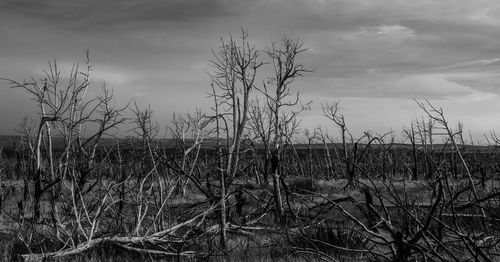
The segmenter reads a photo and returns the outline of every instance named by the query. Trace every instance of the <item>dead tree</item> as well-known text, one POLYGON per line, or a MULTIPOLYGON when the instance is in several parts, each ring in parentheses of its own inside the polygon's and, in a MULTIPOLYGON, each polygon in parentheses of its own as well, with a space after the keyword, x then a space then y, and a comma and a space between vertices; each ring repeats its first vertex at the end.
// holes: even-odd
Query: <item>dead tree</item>
POLYGON ((344 116, 338 112, 339 108, 339 102, 336 102, 332 104, 322 104, 322 108, 323 114, 326 118, 330 119, 340 129, 342 145, 342 159, 344 163, 344 177, 350 181, 353 179, 353 174, 350 173, 351 167, 350 169, 351 163, 349 156, 347 144, 347 136, 350 135, 345 122, 344 116))
MULTIPOLYGON (((93 97, 86 98, 91 85, 90 78, 91 66, 88 50, 85 54, 85 69, 81 71, 78 64, 73 64, 67 81, 63 81, 56 60, 49 62, 48 70, 44 71, 46 78, 39 80, 33 78, 29 80, 17 81, 7 79, 13 88, 20 88, 31 95, 39 110, 40 118, 33 151, 37 170, 33 173, 34 193, 33 215, 36 220, 40 217, 40 197, 46 191, 51 189, 53 203, 59 195, 60 182, 67 174, 72 162, 76 156, 84 156, 87 168, 92 165, 100 139, 110 131, 126 121, 122 114, 127 106, 121 108, 114 106, 112 93, 103 85, 101 93, 93 97), (57 158, 54 154, 53 143, 54 131, 59 136, 63 138, 64 144, 63 152, 57 158), (86 128, 98 130, 92 133, 85 133, 86 128), (46 155, 41 154, 44 147, 46 155), (44 167, 44 160, 48 161, 44 167)), ((53 216, 57 217, 57 205, 53 204, 53 216)))
POLYGON ((270 108, 266 104, 262 105, 257 99, 252 105, 249 114, 249 125, 250 129, 257 141, 261 142, 263 146, 264 153, 262 157, 263 162, 260 171, 263 179, 262 180, 263 184, 266 185, 269 183, 269 176, 270 164, 271 156, 270 156, 272 145, 273 123, 272 125, 273 117, 272 119, 270 108))
POLYGON ((419 173, 418 166, 418 157, 416 135, 417 134, 413 123, 411 123, 410 128, 411 129, 406 129, 403 131, 405 136, 409 140, 411 145, 412 159, 412 163, 413 163, 411 171, 411 179, 414 180, 418 180, 418 171, 419 173))
POLYGON ((330 149, 328 145, 331 140, 328 134, 327 130, 320 127, 317 127, 315 131, 317 134, 317 136, 320 141, 323 145, 323 148, 325 152, 326 172, 326 177, 330 179, 334 177, 334 167, 332 161, 332 157, 330 151, 330 149))
MULTIPOLYGON (((442 108, 437 108, 428 101, 424 103, 415 100, 418 106, 444 131, 444 135, 446 135, 451 143, 455 152, 459 158, 461 162, 467 176, 468 182, 473 194, 474 199, 477 201, 479 198, 472 175, 460 149, 456 140, 457 136, 461 137, 461 131, 460 127, 458 132, 454 132, 449 125, 447 120, 444 115, 444 112, 442 108)), ((485 210, 481 209, 483 214, 485 210)))
POLYGON ((292 94, 291 86, 295 79, 302 76, 305 73, 312 72, 312 69, 308 69, 298 61, 298 56, 306 50, 303 45, 299 40, 293 40, 287 37, 283 37, 279 44, 273 43, 265 52, 269 58, 273 69, 273 74, 263 84, 261 92, 265 97, 267 105, 269 110, 272 129, 272 147, 269 155, 271 159, 271 171, 273 178, 273 187, 275 203, 278 217, 281 221, 284 217, 284 213, 283 204, 281 198, 280 181, 285 181, 280 178, 279 168, 280 164, 280 155, 284 141, 286 137, 284 130, 293 122, 299 112, 307 109, 307 106, 302 105, 298 110, 285 111, 299 104, 299 93, 292 94))
POLYGON ((220 180, 222 206, 221 211, 221 242, 225 242, 225 208, 226 196, 234 179, 239 167, 241 140, 247 124, 251 100, 250 102, 251 94, 255 87, 255 81, 258 70, 263 64, 259 59, 259 53, 256 49, 248 40, 248 34, 246 30, 242 29, 241 42, 239 45, 231 36, 227 39, 220 38, 220 46, 216 49, 212 49, 213 57, 211 64, 213 71, 210 75, 212 80, 213 88, 212 96, 216 104, 216 119, 219 120, 221 116, 230 124, 224 129, 218 128, 218 134, 220 135, 222 130, 226 134, 227 150, 227 154, 224 171, 219 174, 223 177, 220 180))

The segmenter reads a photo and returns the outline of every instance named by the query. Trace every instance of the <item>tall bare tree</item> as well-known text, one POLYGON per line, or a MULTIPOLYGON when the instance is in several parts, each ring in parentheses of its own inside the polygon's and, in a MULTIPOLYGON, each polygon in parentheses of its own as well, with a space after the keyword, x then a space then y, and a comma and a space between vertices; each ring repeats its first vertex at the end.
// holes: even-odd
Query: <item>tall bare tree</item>
POLYGON ((306 109, 308 105, 303 106, 298 110, 290 110, 286 111, 285 108, 292 108, 299 104, 299 92, 293 92, 291 88, 294 81, 305 73, 314 71, 307 68, 298 61, 298 56, 307 50, 299 40, 294 40, 287 37, 283 37, 280 42, 272 44, 265 52, 269 58, 273 69, 272 76, 267 79, 263 84, 261 92, 265 95, 267 105, 269 109, 272 131, 272 147, 270 155, 271 159, 271 172, 273 176, 273 187, 275 203, 279 219, 284 218, 284 212, 280 190, 280 173, 280 154, 281 148, 286 138, 285 130, 291 130, 286 127, 295 122, 297 114, 306 109))
POLYGON ((339 102, 336 102, 331 104, 322 104, 322 108, 323 114, 326 118, 330 119, 336 125, 337 125, 340 130, 341 134, 342 148, 342 158, 344 162, 345 166, 344 171, 345 178, 349 179, 349 183, 351 183, 353 178, 350 172, 351 168, 350 168, 352 161, 350 161, 349 156, 347 145, 347 136, 350 136, 352 142, 353 139, 346 125, 344 115, 339 112, 340 105, 339 102))
POLYGON ((259 53, 255 47, 248 40, 248 34, 246 30, 242 28, 241 37, 241 42, 239 43, 230 35, 228 39, 220 38, 220 46, 216 49, 212 49, 213 57, 211 64, 213 71, 210 75, 212 79, 213 97, 216 107, 216 115, 218 130, 218 145, 220 142, 220 132, 219 119, 221 118, 228 122, 229 126, 224 130, 226 134, 227 148, 226 166, 224 171, 220 172, 221 180, 220 178, 221 219, 221 244, 225 250, 226 199, 226 195, 235 176, 238 170, 241 144, 241 140, 247 124, 251 100, 250 102, 251 94, 255 87, 255 82, 258 70, 263 64, 259 59, 259 53))
MULTIPOLYGON (((40 117, 34 148, 35 153, 36 171, 33 175, 34 189, 34 197, 33 214, 35 219, 40 218, 40 196, 46 191, 59 185, 60 180, 66 177, 73 156, 83 156, 83 164, 88 171, 96 156, 97 144, 105 134, 126 120, 122 114, 127 106, 118 109, 113 103, 113 94, 103 85, 101 93, 95 92, 90 95, 91 83, 90 76, 92 67, 88 50, 85 54, 85 66, 83 71, 77 63, 73 65, 67 79, 61 77, 61 72, 56 61, 49 62, 48 70, 44 70, 45 76, 42 80, 32 77, 28 80, 18 81, 7 79, 13 88, 22 88, 30 95, 38 108, 40 117), (54 132, 58 132, 58 136, 63 138, 64 149, 57 159, 54 157, 53 142, 54 132), (42 144, 45 140, 45 147, 46 157, 42 153, 42 144), (44 167, 44 160, 49 163, 44 167), (44 186, 42 181, 48 181, 44 186)), ((57 217, 57 205, 53 204, 53 216, 57 217)), ((53 190, 53 198, 57 198, 59 193, 53 190)))
POLYGON ((239 44, 230 35, 229 39, 220 38, 220 45, 217 50, 213 49, 212 51, 214 59, 210 62, 214 72, 210 74, 215 88, 215 95, 220 106, 219 111, 231 124, 231 130, 227 131, 228 153, 226 167, 229 180, 232 180, 237 170, 242 136, 248 120, 248 113, 250 106, 250 95, 255 86, 255 82, 258 70, 263 64, 259 59, 259 54, 254 45, 249 44, 247 31, 242 29, 241 43, 239 44))

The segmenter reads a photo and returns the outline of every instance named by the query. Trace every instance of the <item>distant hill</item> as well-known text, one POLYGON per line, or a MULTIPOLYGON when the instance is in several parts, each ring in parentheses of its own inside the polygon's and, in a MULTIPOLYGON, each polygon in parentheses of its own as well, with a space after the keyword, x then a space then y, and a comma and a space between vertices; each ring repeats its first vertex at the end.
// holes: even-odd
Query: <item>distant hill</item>
POLYGON ((0 147, 5 149, 9 148, 13 148, 15 144, 16 141, 19 141, 19 136, 10 135, 0 135, 0 147))
MULTIPOLYGON (((14 150, 16 143, 20 140, 21 136, 11 135, 0 135, 0 148, 7 151, 14 150)), ((102 138, 100 144, 101 147, 111 147, 116 145, 117 141, 122 145, 126 145, 130 143, 132 138, 128 137, 129 138, 102 138)), ((494 146, 479 146, 465 145, 460 147, 469 152, 482 152, 494 149, 494 146)), ((173 148, 175 145, 175 140, 171 138, 163 138, 155 140, 166 148, 173 148)), ((62 137, 53 137, 53 146, 56 151, 64 149, 64 142, 62 137)), ((217 142, 216 138, 206 138, 203 142, 203 146, 208 148, 215 147, 217 142)), ((394 143, 391 149, 401 149, 399 150, 411 149, 411 145, 402 143, 394 143)), ((309 149, 309 145, 305 143, 298 143, 294 145, 297 150, 305 150, 309 149)), ((263 149, 264 147, 262 144, 250 142, 249 140, 243 140, 242 143, 247 144, 251 143, 258 149, 263 149)), ((318 143, 310 145, 313 150, 323 149, 325 145, 318 143)), ((444 144, 434 144, 434 151, 439 151, 443 150, 444 144)), ((332 148, 334 146, 338 148, 342 146, 341 142, 336 144, 328 143, 328 147, 332 148)), ((384 147, 388 145, 372 144, 372 148, 384 147)), ((186 144, 189 145, 195 142, 190 139, 186 139, 186 144)), ((223 139, 220 144, 224 145, 228 142, 223 139)), ((362 149, 365 144, 358 144, 359 148, 362 149)), ((447 149, 449 151, 450 145, 447 145, 447 149)))

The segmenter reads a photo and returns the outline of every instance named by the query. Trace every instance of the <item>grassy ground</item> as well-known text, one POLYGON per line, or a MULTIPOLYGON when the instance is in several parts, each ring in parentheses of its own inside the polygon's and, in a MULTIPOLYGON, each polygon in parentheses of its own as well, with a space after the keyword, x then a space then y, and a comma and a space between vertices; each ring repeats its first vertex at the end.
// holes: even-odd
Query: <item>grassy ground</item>
MULTIPOLYGON (((298 238, 276 234, 263 233, 253 237, 237 235, 231 235, 228 245, 229 255, 224 257, 215 253, 208 257, 185 258, 181 259, 174 257, 160 259, 149 254, 139 254, 114 246, 101 246, 95 249, 75 257, 69 257, 53 261, 201 261, 263 261, 315 261, 321 259, 311 252, 322 248, 321 246, 311 245, 298 238), (300 252, 296 252, 297 248, 301 248, 300 252)), ((302 202, 293 199, 292 208, 298 210, 305 210, 307 205, 320 203, 328 199, 336 199, 348 196, 363 205, 365 200, 364 189, 368 187, 379 190, 384 197, 395 198, 391 194, 396 193, 398 197, 411 198, 414 204, 421 205, 429 204, 432 197, 431 185, 424 181, 409 181, 403 180, 392 182, 390 186, 382 181, 373 182, 365 179, 360 180, 359 186, 355 188, 346 188, 347 181, 341 179, 328 181, 324 180, 313 181, 313 184, 303 179, 289 179, 288 183, 291 188, 300 195, 300 190, 312 191, 319 197, 313 198, 307 198, 302 202)), ((23 193, 23 181, 4 181, 3 194, 4 198, 3 205, 0 215, 0 261, 9 261, 21 254, 29 253, 29 251, 17 235, 19 227, 19 211, 17 203, 23 193), (10 193, 6 194, 8 188, 10 193)), ((312 229, 307 232, 301 232, 302 235, 307 234, 312 238, 320 238, 335 245, 352 247, 356 243, 362 241, 362 235, 357 239, 348 240, 353 235, 342 235, 355 225, 338 211, 333 209, 316 218, 324 221, 325 229, 312 229)), ((239 181, 245 186, 247 201, 243 211, 247 213, 257 207, 263 199, 251 199, 250 194, 258 197, 263 196, 269 198, 271 186, 267 187, 252 185, 245 185, 244 181, 239 181)), ((168 205, 178 207, 171 212, 190 212, 194 210, 182 209, 182 207, 205 201, 205 197, 191 189, 189 194, 185 197, 175 195, 169 200, 168 205)), ((331 256, 340 261, 366 261, 366 257, 353 254, 346 254, 325 248, 325 256, 331 256)), ((350 203, 343 203, 342 206, 351 213, 365 221, 361 210, 350 203)), ((49 204, 47 200, 48 196, 43 196, 42 201, 42 216, 48 219, 49 204)), ((25 205, 25 218, 30 216, 31 204, 29 200, 25 205)), ((499 186, 497 182, 491 182, 486 185, 485 192, 499 186)), ((208 239, 206 244, 210 241, 216 250, 217 239, 208 239)), ((373 198, 376 206, 380 204, 378 198, 373 198)), ((386 202, 389 210, 393 204, 386 202)), ((396 217, 399 210, 393 210, 396 217)), ((62 194, 70 194, 66 189, 62 194)), ((230 198, 229 203, 233 202, 235 198, 230 198)))

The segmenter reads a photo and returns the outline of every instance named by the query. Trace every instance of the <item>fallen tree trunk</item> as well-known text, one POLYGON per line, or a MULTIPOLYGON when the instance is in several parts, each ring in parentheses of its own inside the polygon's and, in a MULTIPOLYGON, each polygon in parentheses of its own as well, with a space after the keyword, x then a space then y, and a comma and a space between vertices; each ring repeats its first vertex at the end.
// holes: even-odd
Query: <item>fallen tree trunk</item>
POLYGON ((190 219, 165 230, 146 236, 117 236, 92 239, 80 244, 75 247, 47 253, 39 254, 29 254, 21 255, 23 261, 30 262, 40 262, 52 258, 61 258, 81 254, 94 248, 105 244, 116 245, 131 250, 161 256, 179 256, 192 257, 196 255, 203 255, 202 253, 191 251, 173 252, 153 248, 156 247, 161 247, 161 245, 179 243, 183 243, 185 237, 175 236, 174 233, 181 228, 195 224, 197 226, 201 224, 209 213, 214 210, 214 205, 212 207, 190 219))

